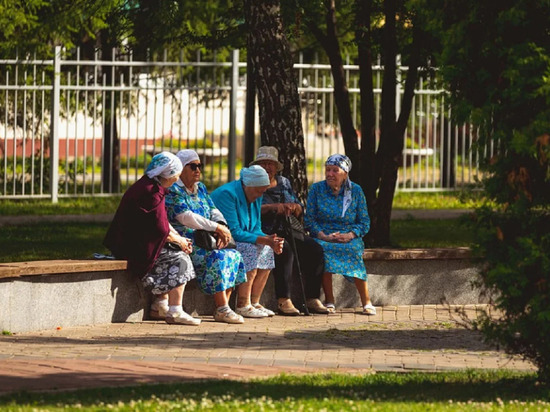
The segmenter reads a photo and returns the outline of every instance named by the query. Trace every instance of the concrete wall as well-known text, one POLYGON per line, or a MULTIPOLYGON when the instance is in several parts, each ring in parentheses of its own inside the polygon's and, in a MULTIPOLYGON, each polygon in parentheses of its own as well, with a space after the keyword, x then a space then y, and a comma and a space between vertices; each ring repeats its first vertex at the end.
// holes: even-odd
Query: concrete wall
POLYGON ((146 300, 135 281, 130 278, 126 271, 116 271, 90 272, 21 277, 13 279, 0 279, 0 329, 4 331, 19 332, 83 325, 131 321, 139 321, 143 319, 146 300))
MULTIPOLYGON (((39 275, 40 271, 45 272, 45 268, 35 267, 33 276, 25 276, 0 278, 0 329, 12 332, 20 332, 90 324, 147 320, 150 297, 144 293, 139 282, 135 281, 125 270, 121 270, 119 261, 116 270, 105 270, 107 263, 103 263, 100 270, 93 270, 60 274, 52 270, 49 274, 39 275)), ((367 268, 369 289, 373 303, 378 306, 386 305, 447 304, 469 304, 484 303, 488 300, 477 290, 472 287, 472 281, 478 278, 478 268, 467 250, 370 250, 365 252, 365 263, 367 268)), ((215 308, 213 298, 199 291, 194 280, 187 285, 184 296, 184 309, 190 313, 206 316, 212 315, 215 308)), ((342 276, 334 275, 333 280, 337 308, 352 308, 361 306, 358 294, 353 283, 346 281, 342 276)), ((277 306, 273 279, 270 275, 261 302, 274 311, 277 306)), ((294 304, 298 307, 302 302, 299 282, 295 276, 292 292, 294 304)), ((57 262, 57 272, 63 271, 64 264, 57 262)), ((67 264, 68 270, 75 270, 75 264, 67 264)), ((230 304, 234 305, 234 293, 230 304)))

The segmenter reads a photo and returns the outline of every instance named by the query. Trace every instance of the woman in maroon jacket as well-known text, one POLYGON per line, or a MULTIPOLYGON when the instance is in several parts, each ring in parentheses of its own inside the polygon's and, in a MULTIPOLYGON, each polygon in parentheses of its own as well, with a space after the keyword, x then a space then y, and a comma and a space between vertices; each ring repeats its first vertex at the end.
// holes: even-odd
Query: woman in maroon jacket
POLYGON ((151 308, 151 317, 158 319, 165 319, 167 323, 175 324, 200 325, 200 319, 195 319, 183 311, 182 303, 185 284, 195 276, 192 263, 188 254, 193 250, 191 241, 179 235, 168 222, 164 199, 169 187, 178 179, 182 169, 181 161, 174 155, 168 152, 163 152, 154 156, 144 175, 125 192, 103 242, 116 258, 128 260, 128 268, 132 274, 140 278, 145 289, 151 291, 155 298, 151 308))

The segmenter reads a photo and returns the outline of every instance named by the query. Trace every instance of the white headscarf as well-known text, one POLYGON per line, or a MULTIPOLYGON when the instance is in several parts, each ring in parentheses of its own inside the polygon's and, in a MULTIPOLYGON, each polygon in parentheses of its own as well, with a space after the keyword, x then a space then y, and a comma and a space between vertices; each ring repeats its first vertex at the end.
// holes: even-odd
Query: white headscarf
POLYGON ((179 151, 176 155, 181 162, 183 167, 184 167, 191 162, 196 160, 200 161, 200 158, 196 151, 191 149, 184 149, 179 151))
POLYGON ((157 154, 153 157, 145 172, 149 178, 153 178, 159 176, 163 178, 170 178, 180 174, 183 168, 181 161, 173 154, 165 151, 157 154))

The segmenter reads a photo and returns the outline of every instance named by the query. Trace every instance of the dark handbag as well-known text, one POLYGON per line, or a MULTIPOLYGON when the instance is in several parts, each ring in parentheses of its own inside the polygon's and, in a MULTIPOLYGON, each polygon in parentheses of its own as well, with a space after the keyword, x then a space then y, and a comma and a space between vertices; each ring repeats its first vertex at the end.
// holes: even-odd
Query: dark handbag
MULTIPOLYGON (((217 249, 217 240, 214 234, 216 232, 212 232, 200 229, 194 230, 194 243, 196 246, 209 251, 217 249)), ((232 237, 228 244, 223 249, 232 249, 236 248, 235 242, 232 237)))
POLYGON ((277 215, 276 220, 275 231, 278 235, 286 238, 292 236, 296 239, 303 241, 306 234, 306 232, 302 224, 298 218, 293 215, 288 216, 281 215, 277 215))
POLYGON ((182 249, 179 243, 173 242, 166 242, 165 244, 165 248, 168 249, 175 251, 182 251, 182 249))

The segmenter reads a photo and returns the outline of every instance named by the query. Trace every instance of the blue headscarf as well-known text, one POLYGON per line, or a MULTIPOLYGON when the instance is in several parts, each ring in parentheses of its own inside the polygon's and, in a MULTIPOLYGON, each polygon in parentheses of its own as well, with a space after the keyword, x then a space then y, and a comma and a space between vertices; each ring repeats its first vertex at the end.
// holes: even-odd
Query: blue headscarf
POLYGON ((330 156, 329 156, 325 163, 325 166, 330 165, 335 165, 339 167, 347 173, 349 173, 352 167, 352 163, 350 159, 346 156, 341 154, 334 154, 330 156))
POLYGON ((154 178, 158 176, 165 178, 169 178, 180 174, 183 170, 183 166, 181 162, 174 154, 165 151, 157 154, 153 157, 147 168, 145 172, 149 178, 154 178))
POLYGON ((247 168, 243 168, 240 173, 240 177, 245 186, 253 187, 268 186, 270 183, 269 177, 267 173, 263 167, 257 165, 253 165, 247 168))
MULTIPOLYGON (((352 167, 352 163, 350 159, 346 156, 341 154, 334 154, 329 156, 325 163, 325 166, 333 165, 337 166, 343 170, 348 174, 352 167)), ((348 176, 343 184, 344 185, 343 204, 342 213, 341 217, 344 217, 345 213, 351 204, 352 189, 351 184, 349 177, 348 176)))

